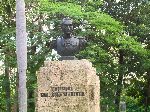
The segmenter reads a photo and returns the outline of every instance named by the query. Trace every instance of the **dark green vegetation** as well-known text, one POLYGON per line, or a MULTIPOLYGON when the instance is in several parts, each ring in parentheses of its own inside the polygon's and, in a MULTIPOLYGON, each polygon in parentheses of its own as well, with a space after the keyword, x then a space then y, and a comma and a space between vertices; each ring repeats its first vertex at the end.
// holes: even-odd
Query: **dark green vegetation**
MULTIPOLYGON (((146 0, 120 0, 120 2, 115 2, 115 0, 103 0, 105 1, 97 0, 38 0, 40 1, 32 0, 26 0, 26 8, 28 39, 28 61, 27 78, 28 100, 28 112, 34 112, 34 108, 35 96, 34 92, 36 87, 36 72, 43 64, 47 57, 55 59, 55 55, 51 55, 51 51, 48 47, 51 38, 55 38, 61 34, 60 26, 60 22, 62 18, 67 16, 71 17, 74 21, 75 32, 74 33, 85 37, 88 41, 88 47, 76 55, 80 59, 85 58, 90 60, 96 68, 101 81, 101 108, 102 112, 118 112, 119 108, 119 101, 125 101, 127 105, 127 112, 146 112, 150 111, 150 36, 150 3, 146 0), (48 27, 47 31, 43 30, 43 26, 48 27)), ((2 68, 3 72, 0 72, 0 111, 4 112, 17 111, 17 96, 18 82, 16 66, 15 39, 15 0, 2 0, 0 6, 0 61, 3 62, 2 68)))

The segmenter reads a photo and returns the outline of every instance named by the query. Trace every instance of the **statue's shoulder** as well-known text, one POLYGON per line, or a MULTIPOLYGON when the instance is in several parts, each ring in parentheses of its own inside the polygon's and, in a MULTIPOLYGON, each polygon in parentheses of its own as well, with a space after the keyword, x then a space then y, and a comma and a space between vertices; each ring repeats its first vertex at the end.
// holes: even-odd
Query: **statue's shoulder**
POLYGON ((86 37, 78 36, 79 41, 79 45, 82 50, 85 46, 86 46, 87 42, 85 38, 86 37))
POLYGON ((78 37, 79 41, 82 40, 80 41, 85 40, 85 37, 80 36, 76 36, 77 39, 78 37))
POLYGON ((82 39, 83 39, 85 38, 81 36, 77 36, 77 38, 82 39))
POLYGON ((73 38, 80 39, 84 39, 84 37, 80 36, 73 36, 73 38))

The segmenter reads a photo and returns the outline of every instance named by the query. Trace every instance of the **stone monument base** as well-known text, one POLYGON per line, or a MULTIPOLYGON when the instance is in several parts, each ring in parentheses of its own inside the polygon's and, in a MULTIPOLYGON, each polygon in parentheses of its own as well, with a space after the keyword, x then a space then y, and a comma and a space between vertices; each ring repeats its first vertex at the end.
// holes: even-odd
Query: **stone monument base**
POLYGON ((74 56, 61 56, 59 59, 60 61, 65 60, 76 60, 78 59, 74 56))
POLYGON ((96 74, 96 70, 92 66, 92 65, 89 61, 85 60, 64 60, 62 61, 49 61, 45 62, 44 67, 41 67, 37 75, 37 82, 38 86, 37 89, 36 108, 36 112, 100 112, 100 103, 99 105, 100 99, 100 85, 99 78, 96 74))

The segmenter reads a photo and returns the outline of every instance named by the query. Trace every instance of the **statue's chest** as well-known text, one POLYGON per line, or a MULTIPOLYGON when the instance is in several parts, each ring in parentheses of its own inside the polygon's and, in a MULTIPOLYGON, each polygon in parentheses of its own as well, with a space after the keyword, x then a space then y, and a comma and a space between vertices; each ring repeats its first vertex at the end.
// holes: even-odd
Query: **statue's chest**
POLYGON ((75 52, 79 50, 79 39, 75 38, 66 39, 62 38, 58 38, 60 39, 57 39, 57 48, 58 52, 62 55, 62 54, 66 54, 69 55, 70 54, 71 55, 75 53, 75 52))
POLYGON ((67 40, 62 40, 61 42, 61 46, 66 48, 73 47, 77 47, 79 43, 77 39, 65 39, 67 40))

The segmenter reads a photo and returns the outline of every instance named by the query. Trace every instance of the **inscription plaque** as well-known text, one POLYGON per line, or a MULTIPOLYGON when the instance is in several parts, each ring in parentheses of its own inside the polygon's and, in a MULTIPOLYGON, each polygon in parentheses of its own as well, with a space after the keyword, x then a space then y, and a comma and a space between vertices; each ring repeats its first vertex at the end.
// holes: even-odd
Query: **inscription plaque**
POLYGON ((55 97, 68 96, 85 96, 85 93, 83 92, 73 91, 73 88, 71 87, 51 87, 51 92, 52 90, 51 94, 45 93, 40 93, 41 95, 41 97, 55 97))
POLYGON ((35 112, 99 112, 100 108, 99 107, 99 77, 96 76, 96 72, 95 70, 89 62, 85 60, 64 60, 62 61, 57 61, 45 62, 45 63, 44 67, 41 67, 39 73, 38 71, 37 79, 38 89, 37 87, 37 92, 36 107, 35 112))

